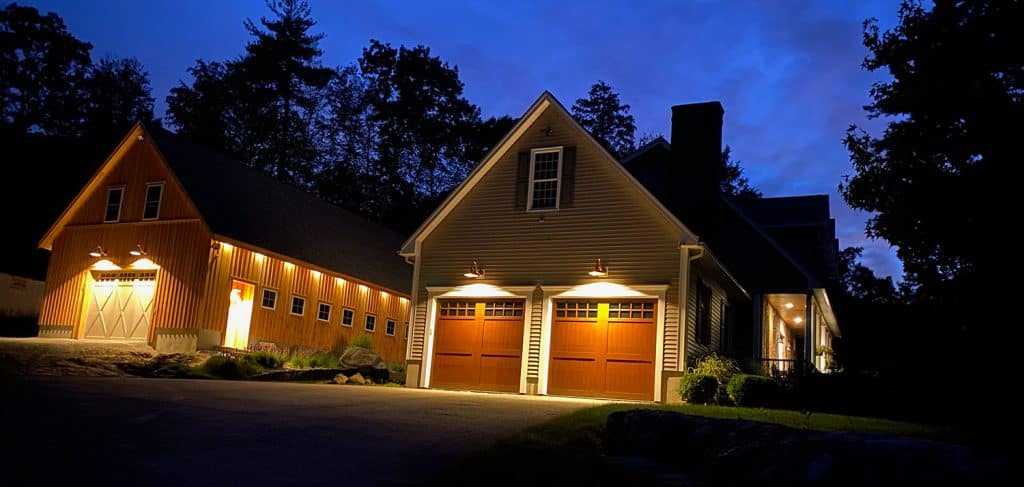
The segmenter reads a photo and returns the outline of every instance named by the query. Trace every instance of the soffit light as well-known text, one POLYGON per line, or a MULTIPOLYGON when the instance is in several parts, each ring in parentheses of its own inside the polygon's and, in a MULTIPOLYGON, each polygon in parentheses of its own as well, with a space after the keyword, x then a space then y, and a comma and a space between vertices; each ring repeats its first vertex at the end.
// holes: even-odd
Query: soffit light
POLYGON ((95 258, 105 257, 109 254, 99 245, 97 245, 97 246, 94 250, 89 252, 88 255, 95 258))
POLYGON ((792 309, 794 308, 794 304, 792 303, 785 303, 785 305, 784 305, 786 309, 792 309))
POLYGON ((593 267, 588 273, 589 276, 594 277, 605 277, 608 275, 608 271, 607 267, 603 264, 601 259, 597 258, 593 267))
POLYGON ((799 317, 795 317, 793 321, 798 324, 802 323, 804 321, 803 318, 798 316, 799 317))
POLYGON ((480 279, 485 277, 485 270, 480 268, 477 261, 473 261, 468 271, 463 274, 465 278, 480 279))
POLYGON ((141 244, 137 244, 135 249, 132 249, 129 253, 130 255, 138 257, 144 256, 148 255, 144 248, 141 244))

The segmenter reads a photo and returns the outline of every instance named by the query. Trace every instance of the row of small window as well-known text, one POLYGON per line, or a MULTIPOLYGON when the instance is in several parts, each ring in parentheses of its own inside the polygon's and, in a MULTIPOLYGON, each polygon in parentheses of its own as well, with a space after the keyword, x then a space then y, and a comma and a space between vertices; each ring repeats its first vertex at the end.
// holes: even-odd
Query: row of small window
MULTIPOLYGON (((484 315, 489 317, 504 316, 523 316, 523 309, 524 303, 520 300, 502 300, 500 301, 489 301, 485 302, 484 311, 484 315)), ((472 301, 453 301, 447 300, 441 302, 439 312, 440 316, 446 317, 451 316, 466 316, 470 317, 475 316, 476 308, 475 310, 476 303, 472 301)))
MULTIPOLYGON (((622 301, 609 303, 608 317, 614 319, 653 319, 655 315, 653 301, 622 301)), ((598 303, 594 301, 557 301, 555 315, 561 318, 596 318, 598 311, 598 303)))
MULTIPOLYGON (((146 185, 145 197, 142 220, 155 220, 159 218, 164 182, 153 182, 146 185)), ((120 221, 121 217, 121 209, 124 197, 125 186, 108 187, 107 199, 103 223, 115 223, 120 221)))
MULTIPOLYGON (((261 302, 261 306, 266 309, 275 310, 277 301, 277 291, 265 288, 262 293, 261 302)), ((294 294, 291 299, 290 314, 297 316, 304 316, 306 298, 294 294)), ((330 322, 333 307, 330 303, 318 302, 317 317, 318 321, 330 322)), ((341 325, 350 327, 353 326, 355 312, 353 309, 343 308, 340 323, 341 325)), ((364 329, 370 332, 375 332, 376 328, 376 316, 369 314, 365 314, 364 329)), ((392 319, 386 319, 385 334, 393 336, 396 334, 396 321, 392 319)))

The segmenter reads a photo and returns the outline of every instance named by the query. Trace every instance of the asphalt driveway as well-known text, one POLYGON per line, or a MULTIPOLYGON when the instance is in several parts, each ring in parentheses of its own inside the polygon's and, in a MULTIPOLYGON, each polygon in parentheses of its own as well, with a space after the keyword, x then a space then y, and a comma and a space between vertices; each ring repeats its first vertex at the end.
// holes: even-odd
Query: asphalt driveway
POLYGON ((254 481, 261 485, 343 485, 420 484, 460 455, 487 445, 513 431, 600 401, 356 386, 128 378, 54 377, 0 378, 1 470, 8 479, 25 478, 40 486, 72 480, 76 485, 237 485, 254 481))

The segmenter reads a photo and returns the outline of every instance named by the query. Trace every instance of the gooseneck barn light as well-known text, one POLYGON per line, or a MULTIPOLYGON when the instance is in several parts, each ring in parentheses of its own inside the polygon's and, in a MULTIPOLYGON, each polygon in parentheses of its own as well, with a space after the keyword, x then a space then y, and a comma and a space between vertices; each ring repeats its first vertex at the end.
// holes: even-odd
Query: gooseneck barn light
POLYGON ((485 277, 485 270, 481 269, 476 261, 473 261, 471 265, 469 270, 465 273, 463 275, 468 278, 479 279, 485 277))
POLYGON ((95 249, 94 250, 89 252, 88 255, 95 258, 105 257, 109 254, 103 249, 101 245, 97 245, 95 249))
POLYGON ((148 255, 144 248, 141 244, 137 244, 135 248, 130 251, 129 252, 130 255, 138 257, 148 255))
POLYGON ((594 277, 605 277, 608 275, 608 271, 607 267, 603 264, 601 259, 597 258, 593 267, 588 273, 589 276, 594 277))

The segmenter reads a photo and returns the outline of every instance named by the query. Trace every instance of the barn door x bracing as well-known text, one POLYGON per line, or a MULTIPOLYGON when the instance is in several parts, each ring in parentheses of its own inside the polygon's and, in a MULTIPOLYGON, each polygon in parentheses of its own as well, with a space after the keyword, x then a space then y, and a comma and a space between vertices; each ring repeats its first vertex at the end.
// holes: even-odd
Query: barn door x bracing
POLYGON ((93 271, 93 279, 92 288, 88 295, 87 309, 84 327, 84 337, 89 338, 118 339, 147 339, 151 322, 151 315, 156 287, 156 270, 141 271, 117 270, 115 271, 93 271))

